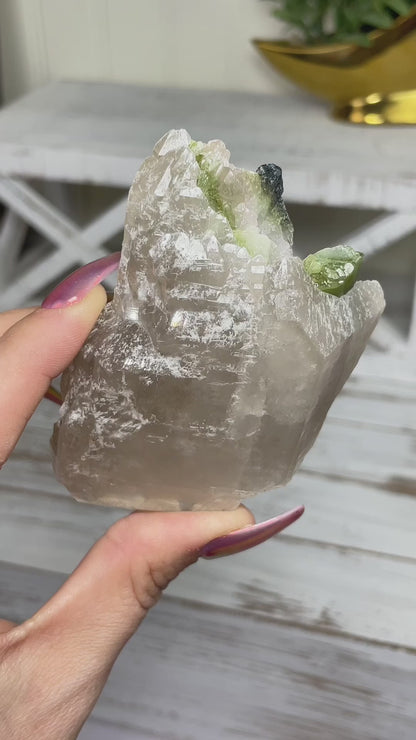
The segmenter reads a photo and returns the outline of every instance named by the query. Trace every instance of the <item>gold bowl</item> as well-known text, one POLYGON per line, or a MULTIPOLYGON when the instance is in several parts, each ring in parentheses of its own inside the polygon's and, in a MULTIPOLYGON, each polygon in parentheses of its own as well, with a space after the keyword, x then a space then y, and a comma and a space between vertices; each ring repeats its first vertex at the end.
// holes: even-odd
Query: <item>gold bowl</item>
POLYGON ((416 79, 416 7, 405 17, 398 18, 392 27, 384 31, 375 31, 370 34, 371 46, 365 48, 350 44, 330 44, 318 46, 297 46, 288 42, 254 39, 253 43, 266 59, 280 72, 306 90, 335 104, 341 104, 354 98, 367 96, 373 93, 384 95, 400 90, 414 89, 416 79))
POLYGON ((374 93, 363 98, 355 98, 343 105, 336 106, 333 111, 333 116, 339 120, 345 120, 353 123, 357 123, 373 125, 388 124, 416 124, 416 89, 392 93, 384 95, 378 93, 374 93))

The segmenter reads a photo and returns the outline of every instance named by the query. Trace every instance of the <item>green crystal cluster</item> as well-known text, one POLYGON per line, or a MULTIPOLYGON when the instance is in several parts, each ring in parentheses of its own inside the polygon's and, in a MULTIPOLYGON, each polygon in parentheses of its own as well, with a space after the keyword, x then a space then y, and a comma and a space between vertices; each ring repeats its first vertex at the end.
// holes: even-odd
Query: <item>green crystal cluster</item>
MULTIPOLYGON (((233 192, 224 193, 224 183, 221 178, 224 168, 207 149, 206 145, 201 142, 191 141, 190 148, 194 154, 200 170, 198 185, 205 195, 212 209, 226 219, 232 231, 236 244, 246 249, 250 256, 262 255, 267 258, 270 250, 270 239, 254 226, 242 228, 238 226, 235 212, 233 208, 233 192)), ((363 258, 362 254, 347 246, 338 246, 330 248, 326 248, 308 256, 304 261, 304 269, 322 291, 339 297, 348 292, 356 281, 363 258)), ((252 190, 258 201, 259 210, 271 210, 275 194, 267 191, 267 179, 256 172, 236 171, 234 185, 243 183, 245 188, 252 190)), ((270 168, 280 169, 273 165, 263 165, 259 170, 270 168)), ((280 192, 276 201, 282 200, 280 192)))
POLYGON ((339 297, 346 294, 355 284, 363 259, 363 254, 348 246, 338 246, 330 248, 326 248, 319 251, 306 257, 303 264, 306 271, 312 279, 322 291, 339 297))

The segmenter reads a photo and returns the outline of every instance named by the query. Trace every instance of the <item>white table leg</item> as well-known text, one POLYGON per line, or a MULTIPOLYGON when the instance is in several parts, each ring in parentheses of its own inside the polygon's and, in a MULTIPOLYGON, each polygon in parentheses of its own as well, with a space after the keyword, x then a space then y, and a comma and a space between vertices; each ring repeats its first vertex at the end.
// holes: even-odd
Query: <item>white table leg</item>
POLYGON ((59 210, 27 184, 21 181, 8 178, 0 178, 0 200, 8 205, 12 210, 20 215, 23 219, 56 245, 59 249, 70 252, 70 258, 76 261, 77 259, 84 260, 85 250, 89 250, 89 259, 101 257, 106 253, 101 246, 83 244, 82 231, 72 220, 62 214, 59 210))
POLYGON ((348 244, 358 251, 362 252, 367 256, 375 254, 416 230, 416 214, 394 213, 377 218, 368 225, 364 226, 348 235, 343 239, 343 243, 348 244))
MULTIPOLYGON (((342 239, 342 243, 349 244, 355 249, 362 252, 367 256, 371 256, 384 249, 405 236, 416 231, 416 215, 404 213, 393 213, 377 218, 369 224, 353 232, 342 239)), ((416 342, 415 329, 412 328, 407 341, 387 318, 382 317, 373 336, 373 342, 377 348, 386 351, 407 351, 409 345, 416 342)), ((412 326, 414 327, 416 320, 415 312, 416 308, 414 304, 412 326)))
POLYGON ((27 232, 27 224, 15 213, 11 210, 7 209, 3 216, 0 233, 0 286, 4 286, 8 283, 14 267, 17 261, 20 250, 27 232))
POLYGON ((0 296, 0 308, 4 309, 26 302, 30 296, 40 291, 50 283, 78 264, 86 263, 107 254, 101 243, 123 228, 126 205, 126 195, 119 201, 85 228, 81 229, 47 200, 25 183, 4 177, 0 182, 0 200, 22 219, 31 225, 55 246, 53 253, 46 256, 38 263, 32 266, 29 271, 21 274, 17 271, 14 278, 0 296))
POLYGON ((415 278, 415 285, 414 290, 412 312, 411 317, 409 334, 408 343, 408 349, 409 359, 411 363, 412 368, 416 370, 416 275, 415 278))

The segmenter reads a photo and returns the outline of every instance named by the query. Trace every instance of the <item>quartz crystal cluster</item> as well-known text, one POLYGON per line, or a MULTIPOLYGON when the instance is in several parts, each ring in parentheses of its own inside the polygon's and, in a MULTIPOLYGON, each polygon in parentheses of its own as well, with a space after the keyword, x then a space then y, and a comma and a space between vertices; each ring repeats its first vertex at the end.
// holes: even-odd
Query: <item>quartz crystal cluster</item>
POLYGON ((329 408, 357 362, 384 307, 383 293, 377 281, 358 282, 344 295, 324 292, 291 250, 292 228, 283 203, 281 172, 277 165, 264 165, 255 173, 238 169, 229 163, 229 153, 221 141, 194 142, 184 129, 167 132, 140 169, 130 190, 118 281, 112 302, 108 304, 84 346, 62 380, 63 405, 52 439, 56 475, 76 499, 93 503, 152 510, 233 509, 246 497, 287 483, 315 440, 329 408))

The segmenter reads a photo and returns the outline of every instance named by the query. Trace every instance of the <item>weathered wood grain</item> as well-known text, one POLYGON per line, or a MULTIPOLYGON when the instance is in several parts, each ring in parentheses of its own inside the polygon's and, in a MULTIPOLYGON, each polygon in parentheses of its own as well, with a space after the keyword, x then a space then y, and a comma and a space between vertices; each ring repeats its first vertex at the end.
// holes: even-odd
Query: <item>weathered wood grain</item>
MULTIPOLYGON (((99 720, 94 716, 87 721, 79 735, 77 740, 146 740, 146 736, 138 733, 137 729, 130 727, 123 726, 119 723, 115 724, 109 720, 99 720)), ((148 736, 150 740, 151 736, 148 736)))
MULTIPOLYGON (((268 740, 388 740, 393 736, 406 740, 413 740, 416 717, 414 694, 416 655, 383 647, 317 634, 231 612, 207 608, 164 597, 129 643, 117 663, 93 715, 95 722, 119 723, 125 730, 98 734, 99 723, 84 730, 83 740, 129 740, 133 736, 141 740, 156 738, 167 740, 230 740, 235 737, 268 740)), ((62 580, 60 575, 2 565, 0 571, 0 599, 8 605, 7 612, 11 618, 23 619, 58 587, 62 580)))
MULTIPOLYGON (((411 492, 395 493, 381 491, 376 487, 299 473, 287 488, 264 494, 247 502, 259 522, 301 503, 306 504, 306 513, 293 529, 288 529, 284 536, 347 548, 372 551, 404 558, 416 558, 416 540, 414 534, 416 515, 416 497, 411 492)), ((62 489, 63 495, 43 493, 13 484, 2 483, 0 477, 0 559, 25 565, 33 564, 41 568, 48 568, 70 572, 80 555, 119 517, 126 515, 126 511, 78 504, 62 489)), ((49 478, 52 490, 55 481, 49 478)))
MULTIPOLYGON (((360 373, 352 375, 329 411, 329 417, 360 421, 368 423, 378 422, 384 426, 394 426, 416 428, 416 379, 400 380, 393 378, 360 373)), ((58 416, 59 410, 57 406, 46 401, 42 401, 31 421, 37 426, 47 426, 49 429, 58 416)))
MULTIPOLYGON (((399 513, 393 535, 389 530, 388 510, 369 506, 358 535, 353 521, 348 513, 348 497, 343 503, 345 509, 338 512, 335 500, 327 516, 324 504, 319 514, 312 498, 307 504, 312 516, 305 515, 302 530, 300 522, 289 531, 255 550, 224 560, 209 562, 201 561, 180 577, 171 587, 171 593, 177 597, 269 617, 277 621, 287 621, 319 630, 355 635, 384 642, 416 647, 414 616, 416 612, 416 564, 413 523, 415 519, 414 498, 400 497, 398 503, 410 501, 413 508, 408 508, 403 514, 404 546, 399 550, 402 537, 399 513), (394 554, 376 552, 384 547, 394 554), (365 550, 371 542, 376 551, 365 550), (371 534, 368 542, 366 534, 367 525, 371 534), (370 524, 373 509, 375 522, 370 524), (341 543, 334 542, 338 535, 341 543)), ((79 505, 67 498, 14 491, 7 493, 3 487, 0 491, 0 558, 9 562, 57 571, 70 572, 95 540, 122 512, 79 505)), ((277 498, 261 515, 269 515, 284 508, 277 498)), ((337 496, 336 491, 327 491, 327 500, 337 496)), ((394 511, 393 501, 390 510, 394 511)))
MULTIPOLYGON (((353 240, 369 254, 394 242, 415 229, 416 179, 409 175, 414 158, 411 131, 403 131, 392 149, 390 131, 359 130, 352 126, 344 128, 340 147, 340 126, 327 116, 319 103, 294 95, 281 97, 222 91, 181 90, 79 82, 55 82, 31 93, 0 112, 0 198, 30 223, 35 224, 53 241, 58 231, 57 251, 25 276, 20 275, 0 296, 0 306, 6 308, 23 301, 44 288, 44 267, 50 280, 74 266, 65 251, 72 245, 72 253, 81 252, 81 262, 100 252, 101 246, 85 231, 67 240, 69 220, 28 185, 17 181, 16 177, 113 186, 128 188, 140 164, 151 150, 156 139, 170 128, 187 127, 197 139, 208 140, 215 136, 222 138, 232 150, 234 162, 252 170, 265 161, 279 161, 285 172, 285 196, 288 201, 367 209, 388 209, 394 212, 353 233, 353 240)), ((377 330, 379 344, 397 353, 410 349, 411 371, 414 375, 414 329, 409 330, 410 343, 382 317, 377 330)), ((100 223, 99 231, 106 239, 120 227, 120 209, 107 211, 100 223)))
MULTIPOLYGON (((184 740, 243 737, 288 740, 391 740, 391 736, 413 740, 415 733, 414 686, 416 655, 386 648, 387 643, 416 650, 416 540, 414 535, 416 516, 416 385, 413 367, 405 353, 393 357, 368 353, 343 394, 338 398, 313 450, 307 456, 302 470, 285 490, 249 501, 259 520, 302 501, 308 512, 291 530, 257 549, 230 559, 198 563, 172 584, 165 599, 122 655, 90 723, 80 736, 86 740, 153 738, 184 740), (402 382, 388 379, 391 372, 402 382)), ((388 226, 412 231, 416 184, 408 169, 415 155, 406 130, 392 148, 390 132, 346 128, 339 148, 339 126, 323 116, 321 106, 294 98, 286 100, 264 96, 141 89, 138 97, 130 86, 56 83, 20 101, 0 115, 0 172, 4 175, 36 176, 67 181, 128 186, 141 159, 148 154, 157 136, 172 126, 186 126, 199 138, 224 137, 239 165, 253 168, 266 159, 278 159, 285 169, 286 198, 307 203, 380 208, 387 202, 400 213, 386 217, 388 226)), ((42 403, 0 479, 0 614, 19 620, 31 614, 61 583, 97 537, 123 512, 77 505, 52 477, 48 440, 56 408, 42 403)), ((71 239, 82 233, 88 243, 97 244, 121 223, 122 202, 81 232, 73 229, 71 239)), ((355 236, 375 249, 386 239, 379 222, 355 236)), ((398 230, 391 227, 387 239, 394 240, 398 230)))
POLYGON ((392 210, 411 211, 416 203, 416 185, 409 173, 415 165, 412 132, 403 130, 393 146, 390 131, 343 127, 341 147, 339 125, 331 120, 318 102, 294 96, 279 97, 232 92, 147 88, 135 88, 129 85, 63 82, 48 85, 17 101, 2 113, 0 125, 0 160, 2 173, 79 182, 85 181, 129 187, 139 163, 150 152, 157 137, 172 127, 189 127, 194 137, 207 140, 215 136, 224 139, 232 150, 234 162, 255 169, 261 162, 278 160, 285 172, 286 196, 289 200, 347 206, 383 208, 387 202, 392 210))
MULTIPOLYGON (((371 484, 390 490, 404 490, 416 494, 416 458, 415 453, 416 433, 414 429, 416 416, 416 403, 405 399, 394 401, 392 396, 384 401, 380 397, 364 400, 358 396, 337 402, 327 419, 313 448, 307 455, 301 469, 306 472, 371 484)), ((2 473, 4 483, 19 480, 19 485, 27 485, 31 488, 59 493, 64 491, 49 478, 50 468, 49 438, 52 420, 49 429, 43 419, 38 427, 36 415, 33 424, 29 425, 17 447, 12 459, 2 473)), ((58 415, 54 408, 50 413, 58 415)))

